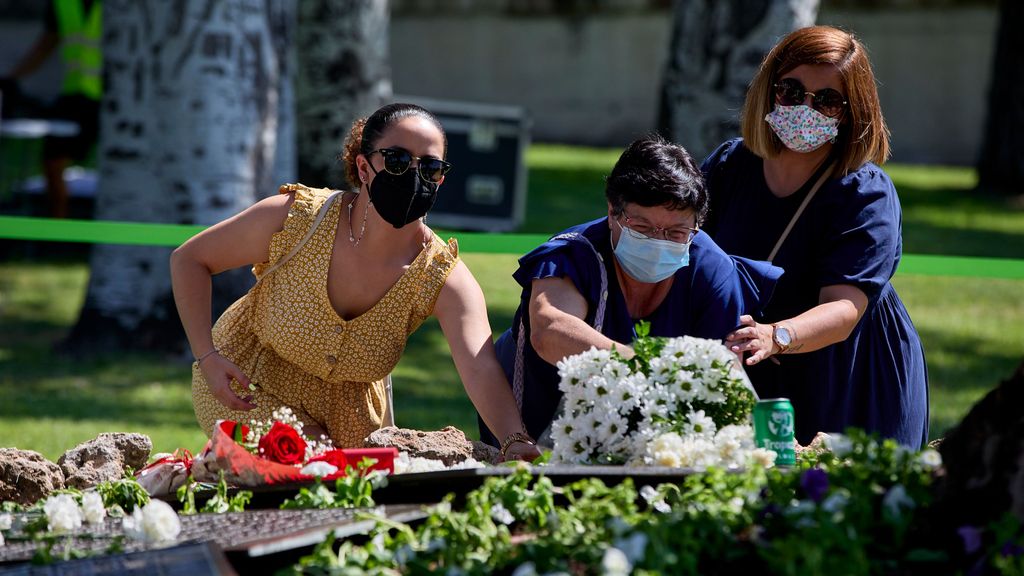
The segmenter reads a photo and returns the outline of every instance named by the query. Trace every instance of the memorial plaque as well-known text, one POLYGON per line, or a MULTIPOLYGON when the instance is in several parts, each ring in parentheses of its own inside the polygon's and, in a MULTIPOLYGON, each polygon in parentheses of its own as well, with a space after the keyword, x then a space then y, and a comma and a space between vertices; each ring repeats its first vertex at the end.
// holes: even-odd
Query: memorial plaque
MULTIPOLYGON (((374 521, 358 517, 364 513, 371 513, 405 523, 423 519, 426 515, 418 505, 406 506, 379 506, 375 508, 314 510, 259 510, 233 513, 180 516, 182 529, 173 547, 162 549, 170 552, 187 544, 209 544, 225 561, 244 573, 243 567, 276 565, 279 569, 288 566, 331 533, 341 539, 368 532, 374 525, 374 521)), ((60 540, 58 545, 98 554, 104 553, 117 536, 123 534, 121 520, 109 518, 101 525, 87 525, 60 540)), ((40 545, 36 540, 22 541, 17 538, 20 534, 16 530, 11 532, 6 546, 0 547, 0 569, 29 561, 40 545)), ((114 559, 137 554, 159 552, 148 548, 144 542, 125 539, 123 543, 125 554, 107 555, 86 560, 114 559)), ((60 573, 114 574, 125 573, 118 569, 110 572, 96 571, 83 568, 84 572, 53 572, 60 573)), ((139 562, 162 562, 162 556, 143 556, 139 562)), ((181 574, 207 574, 198 569, 181 574)), ((155 570, 140 573, 169 573, 155 570)), ((69 562, 62 562, 50 567, 63 566, 69 562)), ((16 570, 24 570, 25 566, 18 566, 16 570)))
POLYGON ((65 575, 84 576, 147 576, 155 574, 166 576, 203 576, 234 575, 238 573, 231 565, 217 545, 211 542, 203 542, 179 545, 167 548, 79 559, 40 566, 24 563, 11 568, 4 568, 0 564, 0 574, 7 576, 61 576, 65 575))

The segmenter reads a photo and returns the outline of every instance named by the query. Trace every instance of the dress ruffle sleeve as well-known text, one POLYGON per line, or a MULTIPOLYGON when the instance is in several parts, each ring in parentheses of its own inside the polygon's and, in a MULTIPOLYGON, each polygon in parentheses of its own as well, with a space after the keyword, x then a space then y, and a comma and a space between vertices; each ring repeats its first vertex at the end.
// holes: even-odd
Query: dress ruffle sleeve
POLYGON ((601 270, 594 251, 582 241, 565 238, 558 235, 519 259, 519 268, 512 276, 524 288, 530 288, 533 281, 553 277, 568 278, 574 285, 578 292, 593 304, 599 296, 598 292, 601 285, 601 270))
POLYGON ((271 237, 269 261, 253 265, 253 273, 258 279, 265 270, 291 251, 305 235, 324 202, 333 191, 328 189, 315 189, 299 184, 284 184, 279 189, 279 194, 294 194, 294 200, 285 219, 283 228, 271 237))
POLYGON ((846 284, 857 286, 868 296, 869 302, 873 304, 894 273, 901 253, 900 210, 894 186, 888 176, 871 164, 842 179, 836 190, 825 196, 830 205, 823 208, 829 216, 827 233, 818 247, 820 263, 817 279, 819 286, 846 284))

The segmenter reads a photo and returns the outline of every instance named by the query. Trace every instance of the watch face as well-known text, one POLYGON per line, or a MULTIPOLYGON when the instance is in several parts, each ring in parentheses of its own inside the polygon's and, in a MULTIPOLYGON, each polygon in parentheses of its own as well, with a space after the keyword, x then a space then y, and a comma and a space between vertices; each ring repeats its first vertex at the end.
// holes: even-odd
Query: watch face
POLYGON ((789 346, 791 343, 791 336, 789 331, 784 327, 776 327, 774 337, 778 343, 782 346, 789 346))

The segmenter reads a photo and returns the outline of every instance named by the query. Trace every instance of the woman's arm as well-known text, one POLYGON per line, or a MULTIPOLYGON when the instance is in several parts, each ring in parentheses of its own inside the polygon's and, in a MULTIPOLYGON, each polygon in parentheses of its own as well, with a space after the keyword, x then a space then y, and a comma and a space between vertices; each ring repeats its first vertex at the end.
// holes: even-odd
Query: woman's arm
MULTIPOLYGON (((851 285, 832 285, 821 288, 819 295, 819 305, 793 318, 775 323, 789 329, 793 341, 785 354, 811 352, 845 340, 853 330, 866 310, 868 299, 863 290, 851 285)), ((772 339, 773 325, 756 323, 750 316, 744 315, 740 319, 743 326, 726 336, 726 342, 733 352, 750 354, 746 361, 746 365, 753 365, 778 353, 779 349, 772 339)))
POLYGON ((201 358, 200 367, 214 395, 227 407, 238 410, 252 409, 253 405, 248 400, 241 398, 230 389, 230 380, 235 379, 245 386, 249 384, 248 379, 237 366, 215 352, 211 331, 211 276, 222 271, 269 260, 270 238, 283 227, 283 223, 293 199, 293 195, 276 195, 263 200, 242 212, 215 225, 192 237, 173 252, 170 261, 173 293, 178 312, 194 357, 201 358))
MULTIPOLYGON (((434 312, 446 337, 458 372, 467 394, 488 427, 500 441, 517 432, 526 433, 525 427, 503 370, 497 360, 483 294, 477 282, 463 262, 459 261, 449 276, 435 304, 434 312)), ((510 445, 506 453, 506 459, 521 459, 532 460, 540 455, 536 446, 519 442, 510 445)))
POLYGON ((529 309, 531 329, 531 345, 541 358, 553 365, 567 356, 581 353, 593 347, 610 350, 615 349, 628 358, 633 356, 631 347, 607 338, 584 321, 589 305, 569 278, 561 277, 549 277, 533 281, 529 309))

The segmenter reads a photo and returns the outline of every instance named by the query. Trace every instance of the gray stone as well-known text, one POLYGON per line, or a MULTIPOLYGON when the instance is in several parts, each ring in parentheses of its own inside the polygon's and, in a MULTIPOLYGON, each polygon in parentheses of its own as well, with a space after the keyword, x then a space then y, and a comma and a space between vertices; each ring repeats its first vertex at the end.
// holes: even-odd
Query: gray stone
POLYGON ((65 484, 69 487, 84 489, 106 481, 112 481, 124 477, 126 467, 136 471, 145 466, 152 449, 152 443, 149 437, 135 433, 104 433, 66 452, 57 462, 64 472, 65 484))
POLYGON ((497 464, 502 462, 502 457, 499 449, 480 441, 471 441, 472 449, 472 457, 478 461, 490 464, 497 464))
POLYGON ((811 442, 806 446, 802 446, 798 443, 796 443, 795 448, 796 454, 819 454, 828 451, 827 442, 830 437, 830 435, 824 432, 818 432, 811 442))
POLYGON ((47 459, 37 452, 12 448, 0 448, 0 501, 12 501, 22 505, 30 505, 47 496, 53 491, 65 487, 64 475, 60 467, 47 459))
POLYGON ((410 456, 437 460, 441 460, 447 466, 463 462, 474 455, 473 446, 462 431, 452 426, 448 426, 439 431, 423 431, 393 427, 385 427, 370 434, 364 442, 364 447, 395 447, 400 451, 407 452, 410 456))

